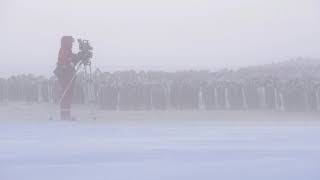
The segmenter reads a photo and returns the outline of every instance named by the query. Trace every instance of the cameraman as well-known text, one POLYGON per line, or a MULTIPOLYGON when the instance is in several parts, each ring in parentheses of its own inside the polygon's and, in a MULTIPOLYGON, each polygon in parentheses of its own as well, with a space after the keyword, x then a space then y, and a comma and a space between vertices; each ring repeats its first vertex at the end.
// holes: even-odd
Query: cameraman
POLYGON ((60 104, 60 115, 62 120, 71 120, 71 114, 70 110, 72 101, 73 93, 75 82, 75 78, 76 72, 75 67, 77 63, 77 55, 72 53, 72 48, 74 40, 72 36, 63 36, 61 39, 61 46, 59 51, 59 55, 56 69, 54 70, 54 74, 57 76, 59 83, 61 87, 61 97, 59 102, 60 104))

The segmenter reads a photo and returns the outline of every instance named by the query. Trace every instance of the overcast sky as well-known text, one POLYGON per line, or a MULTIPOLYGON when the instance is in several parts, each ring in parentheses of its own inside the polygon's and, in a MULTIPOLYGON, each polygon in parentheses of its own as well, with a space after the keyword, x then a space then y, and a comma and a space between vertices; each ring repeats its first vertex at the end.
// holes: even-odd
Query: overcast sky
POLYGON ((314 0, 174 0, 116 0, 112 1, 92 0, 88 1, 74 0, 70 1, 66 0, 0 0, 0 31, 1 35, 0 52, 0 76, 5 76, 13 74, 28 73, 51 75, 57 61, 60 39, 62 35, 71 35, 77 38, 85 38, 90 40, 94 49, 93 65, 106 71, 124 69, 156 69, 171 71, 185 69, 213 69, 225 67, 235 67, 276 62, 300 56, 320 58, 320 0, 314 0))

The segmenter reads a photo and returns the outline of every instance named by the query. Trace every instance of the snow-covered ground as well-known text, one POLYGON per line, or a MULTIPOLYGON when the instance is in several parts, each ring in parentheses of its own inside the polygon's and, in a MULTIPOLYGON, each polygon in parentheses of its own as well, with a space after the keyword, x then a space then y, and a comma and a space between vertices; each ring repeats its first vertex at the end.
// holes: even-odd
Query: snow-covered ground
MULTIPOLYGON (((320 120, 319 116, 296 113, 222 112, 96 112, 99 120, 91 120, 85 119, 72 122, 66 122, 46 119, 44 109, 54 114, 54 110, 43 105, 23 106, 10 106, 0 106, 0 180, 119 180, 150 180, 154 179, 161 180, 167 179, 174 180, 182 179, 187 180, 210 180, 214 179, 223 180, 237 179, 244 180, 320 180, 320 120)), ((80 116, 87 112, 78 108, 80 116)))

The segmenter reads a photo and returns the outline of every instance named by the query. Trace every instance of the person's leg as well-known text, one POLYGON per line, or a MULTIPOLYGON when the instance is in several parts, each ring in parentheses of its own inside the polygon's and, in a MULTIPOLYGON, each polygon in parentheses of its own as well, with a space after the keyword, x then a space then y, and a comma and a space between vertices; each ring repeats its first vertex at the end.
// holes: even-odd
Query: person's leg
POLYGON ((72 100, 74 87, 75 86, 74 79, 71 83, 72 78, 68 77, 60 81, 61 83, 62 90, 62 94, 60 106, 61 113, 60 113, 62 121, 63 120, 71 120, 71 112, 70 112, 72 100))

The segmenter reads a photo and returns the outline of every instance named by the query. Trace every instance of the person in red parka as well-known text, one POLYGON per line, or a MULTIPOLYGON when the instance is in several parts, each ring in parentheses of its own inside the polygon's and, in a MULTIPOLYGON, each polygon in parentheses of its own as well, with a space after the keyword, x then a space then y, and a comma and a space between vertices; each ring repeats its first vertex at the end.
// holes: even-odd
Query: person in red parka
POLYGON ((70 112, 75 82, 75 66, 74 59, 76 55, 72 53, 72 48, 74 40, 72 36, 63 36, 61 40, 61 47, 59 51, 58 61, 57 63, 57 67, 54 72, 58 79, 61 88, 60 109, 60 115, 62 120, 71 120, 71 112, 70 112))

